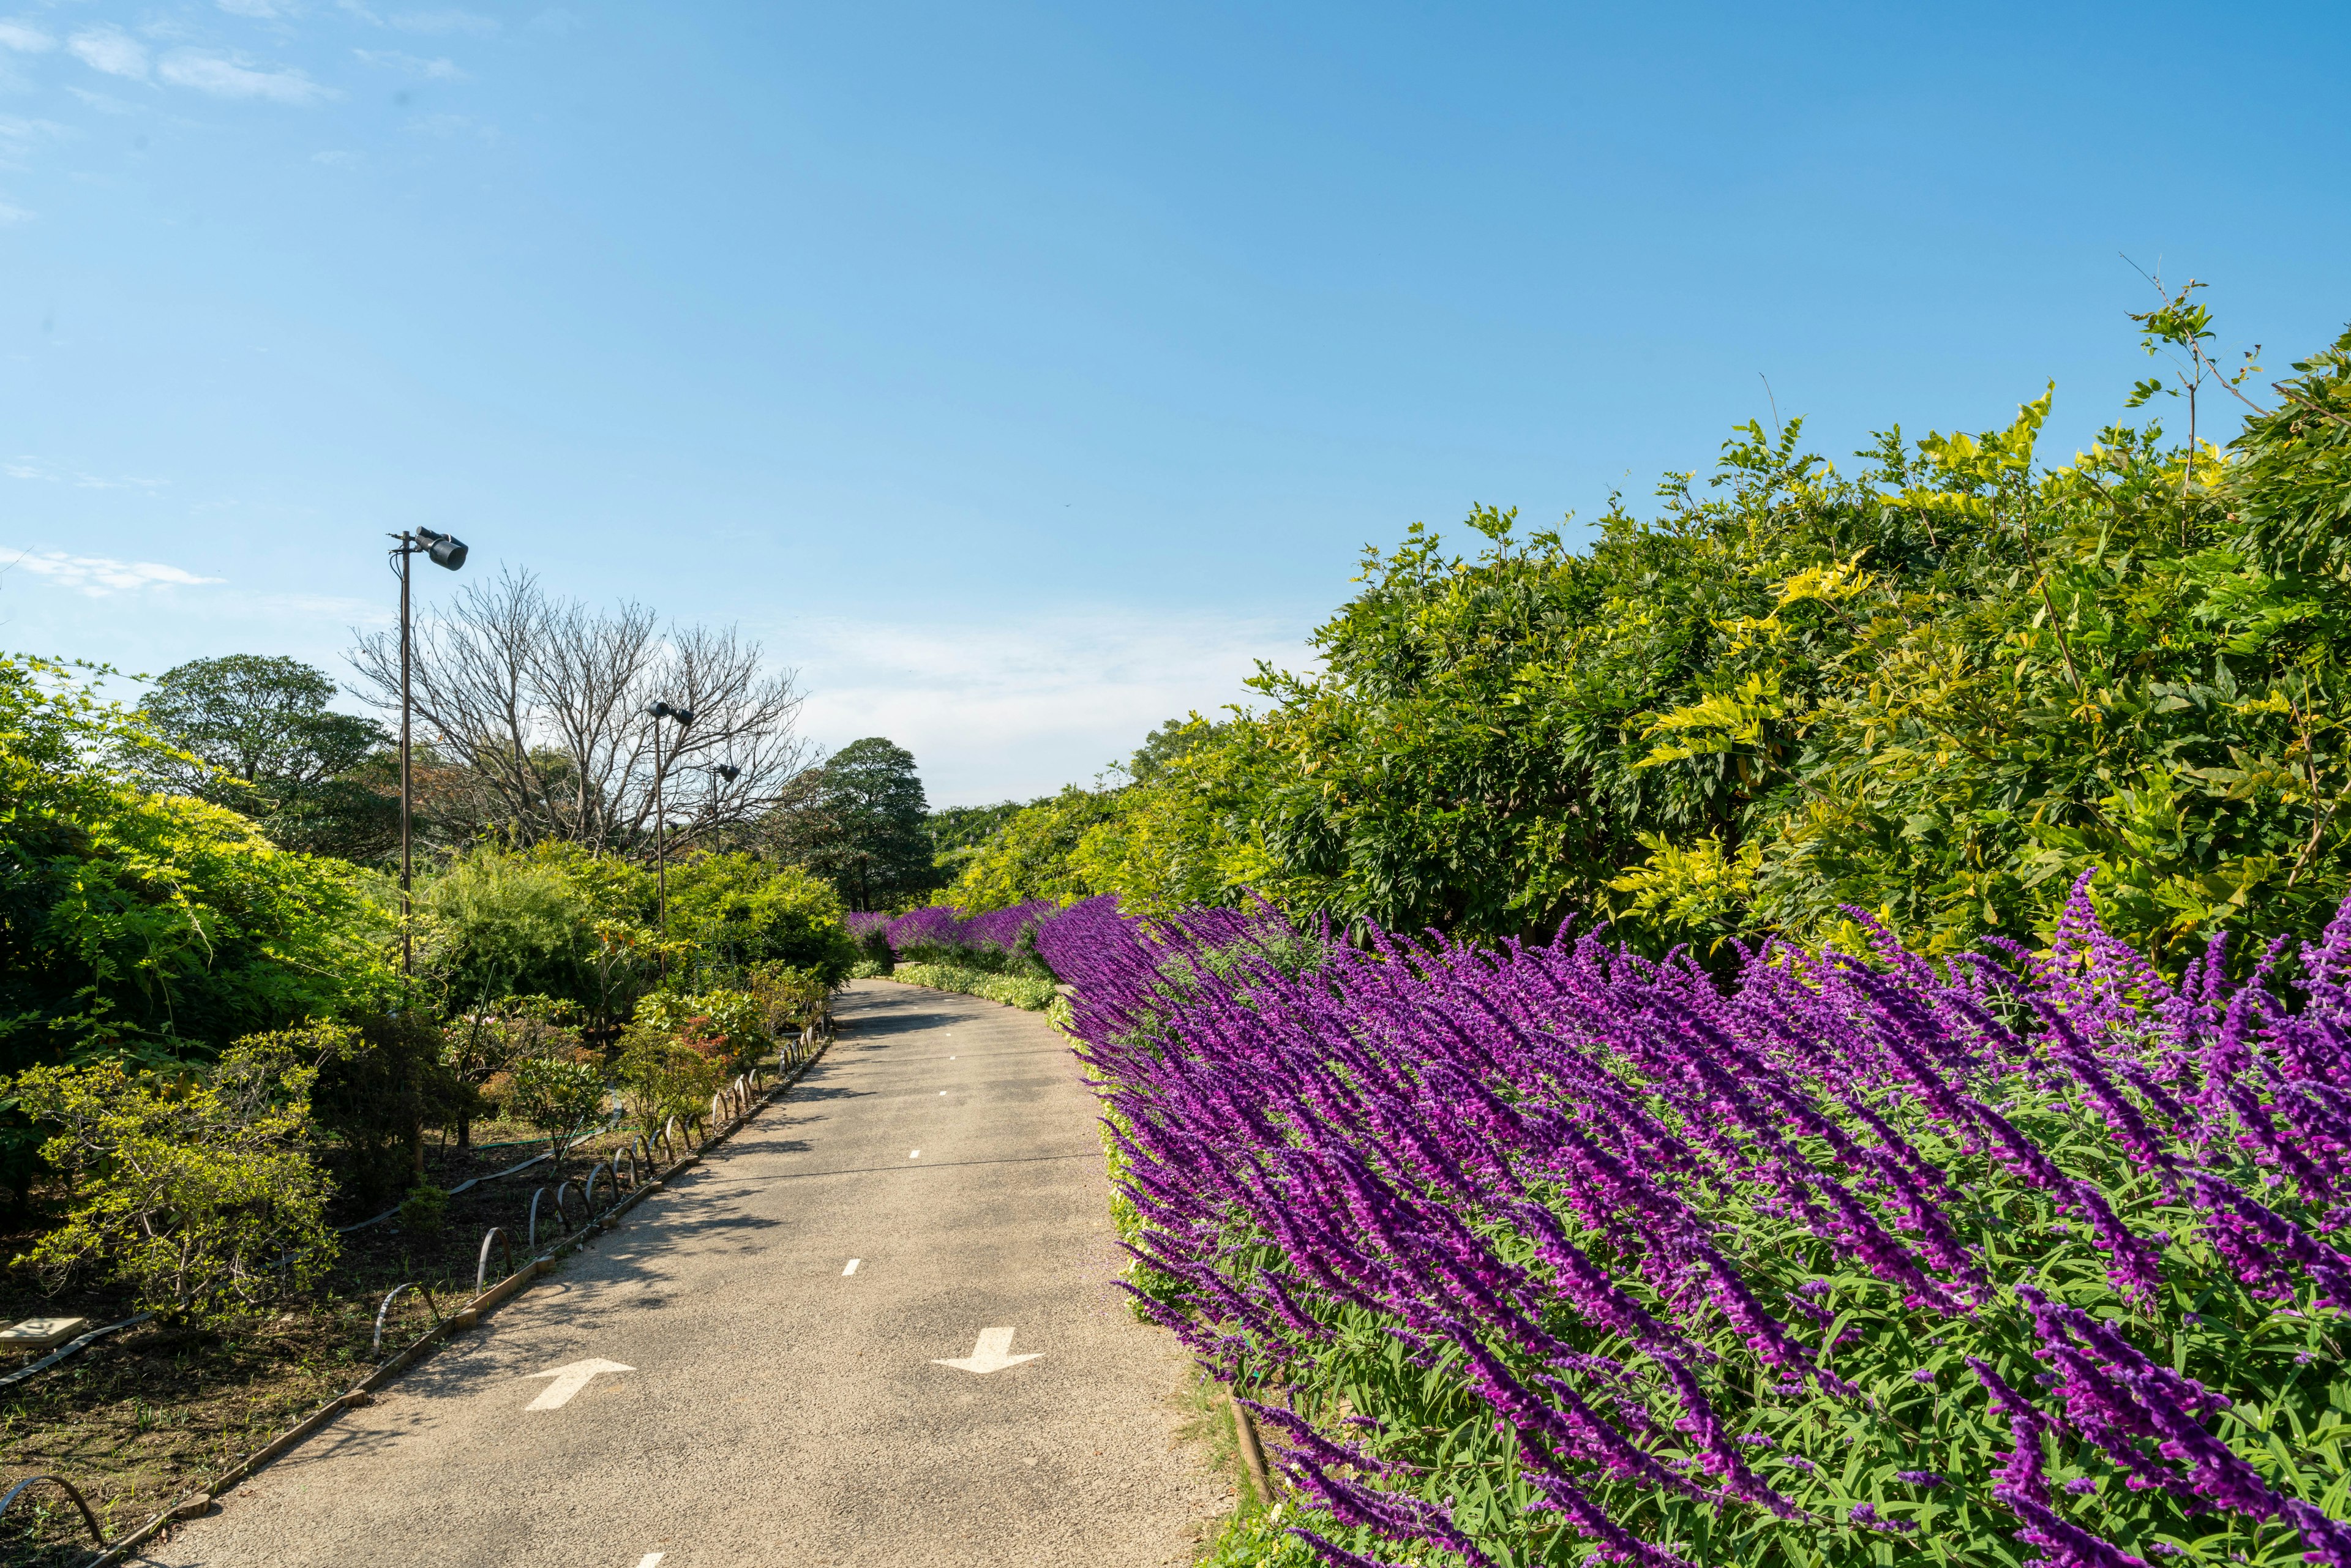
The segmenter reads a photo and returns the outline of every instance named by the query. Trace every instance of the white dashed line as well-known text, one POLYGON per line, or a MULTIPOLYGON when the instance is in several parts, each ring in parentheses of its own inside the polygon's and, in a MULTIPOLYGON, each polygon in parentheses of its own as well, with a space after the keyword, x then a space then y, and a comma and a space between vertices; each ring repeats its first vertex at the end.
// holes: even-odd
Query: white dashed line
POLYGON ((908 1158, 913 1159, 919 1158, 921 1153, 920 1149, 911 1150, 908 1158))
POLYGON ((862 1261, 860 1259, 851 1259, 842 1271, 844 1277, 855 1274, 862 1261))
POLYGON ((637 1564, 637 1568, 657 1568, 666 1555, 664 1552, 653 1552, 645 1554, 637 1564))

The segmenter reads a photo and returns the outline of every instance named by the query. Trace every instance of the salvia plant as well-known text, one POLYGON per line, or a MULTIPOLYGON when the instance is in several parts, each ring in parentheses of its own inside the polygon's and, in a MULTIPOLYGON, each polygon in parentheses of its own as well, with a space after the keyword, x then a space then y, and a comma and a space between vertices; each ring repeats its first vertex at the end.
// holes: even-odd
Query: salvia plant
POLYGON ((1051 900, 1040 899, 970 915, 951 905, 932 905, 914 910, 889 921, 884 930, 893 950, 902 957, 928 957, 935 961, 951 961, 958 957, 999 963, 1025 953, 1036 929, 1060 915, 1061 906, 1051 900))
POLYGON ((1654 963, 1587 936, 1489 949, 1296 927, 1266 907, 1144 923, 1094 900, 1039 930, 1038 948, 1076 992, 1072 1026, 1102 1092, 1139 1303, 1249 1400, 1302 1507, 1296 1534, 1327 1563, 1846 1564, 1923 1562, 2105 1568, 2176 1561, 2350 1565, 2341 1345, 2351 1258, 2334 1245, 2351 1195, 2351 904, 2314 944, 2280 943, 2236 966, 2218 943, 2174 982, 2100 928, 2084 877, 2044 951, 2011 946, 1929 962, 1855 910, 1867 952, 1758 948, 1725 984, 1679 956, 1654 963))

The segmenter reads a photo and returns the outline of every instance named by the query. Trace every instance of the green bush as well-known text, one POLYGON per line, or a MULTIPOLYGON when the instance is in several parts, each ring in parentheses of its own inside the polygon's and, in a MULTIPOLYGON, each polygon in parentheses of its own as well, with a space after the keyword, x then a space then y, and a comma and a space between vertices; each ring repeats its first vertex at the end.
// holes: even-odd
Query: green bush
POLYGON ((559 1171, 574 1138, 602 1121, 607 1100, 602 1072, 591 1062, 538 1057, 519 1063, 513 1071, 507 1111, 547 1136, 559 1171))
POLYGON ((997 973, 980 969, 931 963, 901 963, 890 977, 903 983, 973 996, 1030 1011, 1045 1011, 1060 999, 1054 982, 1028 975, 997 973))
MULTIPOLYGON (((365 1007, 388 994, 385 911, 370 894, 375 883, 350 865, 277 850, 246 820, 219 807, 138 789, 132 776, 159 745, 120 709, 92 697, 78 672, 48 661, 0 653, 0 1074, 36 1065, 113 1060, 165 1071, 205 1061, 236 1038, 365 1007)), ((0 1101, 0 1181, 23 1197, 40 1167, 36 1152, 47 1135, 7 1103, 0 1101)))
POLYGON ((479 1093, 458 1078, 446 1062, 447 1042, 436 1020, 421 1009, 404 1013, 371 1013, 357 1020, 351 1030, 352 1049, 329 1057, 319 1071, 313 1098, 317 1123, 331 1138, 341 1186, 364 1207, 377 1209, 423 1177, 423 1137, 427 1125, 452 1124, 477 1113, 479 1093))
POLYGON ((14 1076, 7 1088, 26 1112, 53 1131, 39 1152, 72 1183, 71 1207, 63 1222, 16 1261, 33 1266, 56 1285, 79 1268, 95 1267, 131 1284, 141 1307, 174 1318, 214 1323, 247 1312, 283 1290, 307 1289, 333 1263, 338 1245, 324 1218, 329 1183, 311 1155, 310 1095, 321 1061, 346 1057, 360 1048, 348 1030, 319 1027, 250 1037, 228 1048, 212 1068, 169 1074, 134 1071, 117 1060, 74 1067, 34 1067, 14 1076))
POLYGON ((426 1238, 437 1236, 445 1227, 449 1195, 442 1187, 427 1183, 411 1189, 397 1208, 397 1223, 402 1233, 426 1238))
POLYGON ((685 1120, 707 1113, 709 1100, 727 1079, 725 1063, 685 1044, 675 1033, 652 1024, 637 1024, 624 1035, 616 1068, 624 1104, 634 1125, 648 1135, 659 1131, 673 1115, 685 1120))
POLYGON ((835 982, 845 977, 856 960, 856 949, 845 928, 841 897, 829 884, 798 867, 775 865, 747 852, 698 855, 669 869, 669 925, 672 936, 694 944, 695 967, 715 979, 733 980, 760 964, 778 963, 815 970, 835 982))
POLYGON ((2250 419, 2228 447, 2189 450, 2158 425, 2110 427, 2071 462, 2043 464, 2036 444, 2052 400, 2039 397, 2000 429, 1907 440, 1893 427, 1843 473, 1802 447, 1801 425, 1734 431, 1707 486, 1670 475, 1647 517, 1616 504, 1583 546, 1479 507, 1464 554, 1416 524, 1396 549, 1366 554, 1360 592, 1316 632, 1317 670, 1259 679, 1260 711, 1226 725, 1183 725, 1124 789, 1066 794, 1019 814, 970 861, 949 897, 967 910, 1114 892, 1132 914, 1267 896, 1289 910, 1485 942, 1552 934, 1564 917, 1613 919, 1616 935, 1653 955, 1681 942, 1728 964, 1734 939, 1853 940, 1842 906, 1867 908, 1935 954, 2047 934, 2074 879, 2095 864, 2101 916, 2170 968, 2220 931, 2315 933, 2351 884, 2351 335, 2297 366, 2273 412, 2250 419))

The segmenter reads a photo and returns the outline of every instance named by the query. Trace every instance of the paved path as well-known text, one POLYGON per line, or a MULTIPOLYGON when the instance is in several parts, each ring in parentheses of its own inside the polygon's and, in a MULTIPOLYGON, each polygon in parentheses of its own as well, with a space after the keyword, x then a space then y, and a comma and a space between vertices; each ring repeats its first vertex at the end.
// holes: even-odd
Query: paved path
POLYGON ((796 1090, 555 1275, 227 1498, 141 1561, 183 1568, 319 1568, 447 1565, 549 1568, 799 1568, 803 1565, 1142 1568, 1188 1562, 1205 1521, 1228 1500, 1173 1437, 1181 1353, 1123 1308, 1090 1099, 1060 1039, 1034 1016, 963 997, 866 981, 846 998, 843 1035, 796 1090), (983 1375, 937 1364, 971 1357, 984 1330, 1007 1328, 1025 1362, 983 1375), (556 1381, 534 1375, 584 1361, 613 1362, 557 1408, 537 1409, 556 1381))

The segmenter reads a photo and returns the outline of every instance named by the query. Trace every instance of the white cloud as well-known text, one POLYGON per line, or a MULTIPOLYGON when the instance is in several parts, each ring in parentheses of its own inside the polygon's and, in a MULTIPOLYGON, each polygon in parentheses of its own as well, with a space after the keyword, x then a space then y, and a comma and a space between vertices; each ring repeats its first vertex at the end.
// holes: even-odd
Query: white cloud
POLYGON ((60 469, 56 465, 35 456, 21 456, 0 463, 0 472, 17 479, 73 485, 77 488, 157 490, 164 486, 167 481, 131 476, 109 477, 60 469))
POLYGON ((164 58, 157 73, 166 81, 222 98, 257 99, 289 104, 307 104, 337 95, 296 68, 255 69, 221 56, 182 49, 164 58))
POLYGON ((348 151, 337 150, 323 150, 311 154, 311 161, 316 163, 330 166, 345 166, 358 162, 358 154, 348 151))
POLYGON ((1249 695, 1243 684, 1260 657, 1301 668, 1310 661, 1298 632, 1272 622, 1207 617, 1155 619, 1107 615, 1003 625, 887 625, 867 622, 803 622, 777 652, 783 662, 799 665, 809 697, 801 720, 808 733, 831 747, 867 735, 884 735, 915 752, 935 805, 1032 797, 1092 778, 1134 749, 1155 725, 1196 709, 1208 716, 1249 695))
POLYGON ((129 562, 104 557, 74 556, 57 551, 26 552, 8 565, 92 598, 161 585, 199 585, 221 582, 223 579, 200 576, 173 566, 151 562, 129 562))
POLYGON ((0 155, 13 157, 39 143, 67 140, 73 135, 72 129, 54 121, 0 115, 0 155))
POLYGON ((461 33, 485 35, 495 33, 500 28, 496 19, 454 8, 396 14, 390 18, 390 25, 399 30, 421 34, 434 35, 461 33))
POLYGON ((29 221, 36 215, 28 210, 0 201, 0 225, 8 225, 29 221))
POLYGON ((111 114, 128 114, 135 111, 136 106, 107 94, 93 91, 69 85, 66 89, 90 109, 111 114))
POLYGON ((68 47, 71 53, 96 70, 135 79, 145 79, 150 64, 146 47, 118 27, 109 26, 88 29, 72 37, 68 47))
POLYGON ((272 18, 279 15, 279 7, 271 0, 215 0, 220 9, 230 14, 248 17, 263 19, 272 18))
POLYGON ((55 40, 48 33, 27 22, 13 20, 0 20, 0 47, 25 53, 45 52, 55 47, 55 40))
POLYGON ((398 51, 355 49, 353 54, 365 64, 426 79, 458 81, 468 80, 468 74, 448 58, 441 57, 428 59, 398 51))

